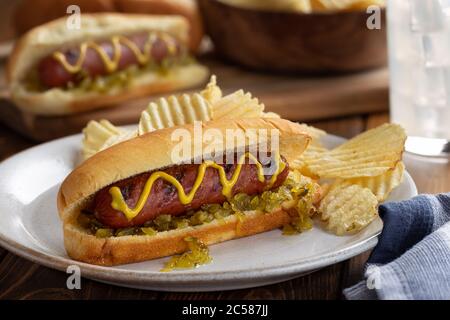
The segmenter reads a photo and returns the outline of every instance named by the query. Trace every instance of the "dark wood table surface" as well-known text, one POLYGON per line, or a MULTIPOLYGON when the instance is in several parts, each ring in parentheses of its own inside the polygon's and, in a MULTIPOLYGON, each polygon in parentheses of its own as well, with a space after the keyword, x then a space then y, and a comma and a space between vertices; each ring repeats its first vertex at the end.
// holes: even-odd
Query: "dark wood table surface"
MULTIPOLYGON (((66 289, 67 274, 53 270, 28 261, 0 248, 0 299, 181 299, 185 300, 208 299, 342 299, 342 289, 355 283, 361 279, 364 264, 371 252, 366 252, 349 260, 324 268, 309 275, 277 284, 251 289, 204 293, 168 293, 130 289, 100 283, 82 278, 81 290, 72 290, 66 289)), ((434 161, 417 157, 407 156, 405 160, 407 168, 413 177, 420 193, 437 193, 450 191, 450 164, 445 161, 434 161)), ((376 126, 389 120, 387 114, 383 113, 333 119, 310 123, 320 128, 324 129, 330 133, 347 137, 351 137, 369 128, 376 126)), ((0 161, 34 145, 34 143, 18 135, 5 127, 0 126, 0 161)))

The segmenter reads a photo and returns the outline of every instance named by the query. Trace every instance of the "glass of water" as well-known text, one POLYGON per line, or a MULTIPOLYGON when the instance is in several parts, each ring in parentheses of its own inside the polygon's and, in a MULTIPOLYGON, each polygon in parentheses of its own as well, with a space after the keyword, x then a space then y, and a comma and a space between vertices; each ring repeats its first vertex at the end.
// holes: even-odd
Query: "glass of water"
POLYGON ((408 135, 406 150, 415 153, 428 156, 449 156, 450 150, 450 0, 388 0, 387 16, 388 20, 388 37, 389 47, 391 120, 404 126, 408 135))

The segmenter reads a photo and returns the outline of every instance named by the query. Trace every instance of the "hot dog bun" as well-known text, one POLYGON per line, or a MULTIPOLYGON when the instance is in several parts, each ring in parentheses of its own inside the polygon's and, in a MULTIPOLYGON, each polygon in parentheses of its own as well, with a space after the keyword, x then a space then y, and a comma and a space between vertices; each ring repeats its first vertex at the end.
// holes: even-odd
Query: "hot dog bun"
POLYGON ((47 22, 67 15, 67 8, 71 5, 78 5, 82 14, 102 12, 111 12, 134 13, 162 15, 180 15, 185 17, 188 21, 190 25, 189 30, 189 46, 192 51, 196 52, 203 37, 203 27, 198 8, 195 0, 22 0, 15 10, 14 23, 16 32, 20 35, 39 25, 43 24, 47 22), (29 10, 32 8, 39 8, 39 10, 29 10))
POLYGON ((188 21, 190 26, 189 31, 190 38, 189 42, 189 46, 192 52, 196 52, 198 49, 204 35, 204 30, 199 10, 198 9, 196 1, 192 0, 116 0, 115 3, 117 7, 118 11, 126 13, 136 13, 170 15, 180 15, 185 17, 188 21))
MULTIPOLYGON (((124 142, 98 153, 83 163, 66 178, 59 190, 57 203, 60 217, 63 222, 65 245, 68 255, 77 260, 100 265, 112 265, 136 262, 171 255, 185 251, 187 247, 183 239, 189 235, 196 237, 206 244, 211 244, 270 230, 281 226, 289 222, 291 218, 288 212, 278 209, 271 213, 261 215, 255 212, 245 212, 244 222, 236 229, 237 220, 232 215, 219 223, 214 222, 198 226, 169 231, 161 232, 154 236, 133 236, 98 238, 88 233, 77 224, 77 218, 81 210, 87 206, 95 193, 102 188, 120 180, 145 172, 176 165, 172 160, 171 151, 180 142, 171 140, 172 133, 180 128, 194 134, 194 124, 158 130, 124 142), (157 154, 148 150, 158 150, 157 154)), ((238 129, 246 131, 252 129, 278 129, 280 152, 289 162, 301 155, 308 145, 311 138, 305 133, 300 125, 281 119, 247 119, 207 122, 202 124, 203 130, 213 128, 225 135, 227 129, 238 129)), ((200 148, 192 154, 193 159, 200 158, 202 154, 200 148)), ((218 148, 217 150, 232 151, 218 148)), ((244 143, 248 146, 248 140, 244 143)))
POLYGON ((14 13, 14 26, 17 34, 21 35, 33 28, 42 24, 67 15, 67 8, 71 5, 78 5, 82 14, 88 13, 107 12, 112 12, 116 11, 114 0, 21 0, 14 13))
POLYGON ((64 243, 67 253, 72 259, 92 264, 108 266, 139 262, 182 253, 188 250, 186 243, 183 239, 189 236, 195 237, 207 245, 213 244, 268 231, 281 227, 291 221, 291 217, 288 212, 280 209, 270 213, 261 214, 253 211, 244 212, 245 217, 238 227, 238 220, 235 215, 227 217, 220 221, 215 220, 207 224, 175 230, 160 232, 153 236, 128 236, 105 238, 98 238, 87 233, 75 223, 64 223, 64 243))
POLYGON ((62 18, 33 29, 19 40, 9 60, 6 73, 12 100, 23 110, 36 114, 53 115, 70 114, 113 105, 135 97, 176 90, 201 84, 207 79, 208 73, 207 68, 195 63, 170 68, 168 73, 163 75, 155 72, 142 73, 132 79, 128 88, 116 88, 105 93, 93 92, 80 92, 55 88, 40 92, 33 92, 28 89, 23 80, 42 58, 58 49, 79 43, 86 39, 99 40, 112 35, 154 30, 166 32, 174 36, 182 43, 187 44, 187 22, 183 17, 169 16, 163 16, 108 14, 102 14, 84 14, 81 19, 82 25, 80 29, 69 30, 66 26, 66 19, 62 18))

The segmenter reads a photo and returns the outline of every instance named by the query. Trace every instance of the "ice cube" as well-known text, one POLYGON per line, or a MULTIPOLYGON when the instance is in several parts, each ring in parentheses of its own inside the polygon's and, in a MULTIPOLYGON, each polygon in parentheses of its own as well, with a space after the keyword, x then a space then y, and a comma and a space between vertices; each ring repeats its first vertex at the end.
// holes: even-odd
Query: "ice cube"
POLYGON ((448 117, 449 115, 448 108, 436 108, 430 105, 426 107, 422 105, 418 106, 416 104, 415 113, 416 120, 415 122, 417 126, 414 131, 419 136, 433 138, 443 138, 448 139, 450 138, 449 134, 448 117))
POLYGON ((443 10, 445 16, 449 17, 450 15, 450 0, 440 0, 441 6, 443 10))
POLYGON ((414 97, 413 99, 418 106, 437 108, 441 108, 446 106, 447 102, 446 69, 441 67, 424 67, 416 66, 414 74, 414 97))
POLYGON ((449 33, 445 31, 439 31, 432 33, 426 34, 422 36, 422 56, 426 67, 445 66, 450 66, 450 40, 449 33))
MULTIPOLYGON (((411 30, 414 32, 424 33, 433 32, 446 29, 446 21, 442 6, 440 0, 411 0, 411 30)), ((392 0, 395 1, 406 1, 404 0, 392 0)))

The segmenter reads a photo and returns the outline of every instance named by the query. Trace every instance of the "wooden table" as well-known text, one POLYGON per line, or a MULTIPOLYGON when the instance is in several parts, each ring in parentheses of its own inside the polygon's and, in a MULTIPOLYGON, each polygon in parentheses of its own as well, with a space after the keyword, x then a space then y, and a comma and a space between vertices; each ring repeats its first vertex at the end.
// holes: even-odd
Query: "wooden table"
MULTIPOLYGON (((362 275, 363 266, 371 252, 366 252, 349 260, 328 267, 306 276, 289 281, 273 285, 251 289, 206 293, 167 293, 129 289, 100 283, 86 279, 82 279, 82 290, 66 290, 66 274, 30 262, 0 248, 0 299, 181 299, 186 300, 209 299, 342 299, 342 290, 360 280, 362 275)), ((445 161, 434 161, 413 157, 408 155, 405 160, 408 169, 415 181, 420 193, 434 193, 450 191, 450 164, 445 161)), ((347 117, 310 123, 331 133, 347 137, 351 137, 367 129, 388 121, 388 115, 385 113, 347 117)), ((0 126, 0 161, 35 144, 25 139, 3 126, 0 126)))

